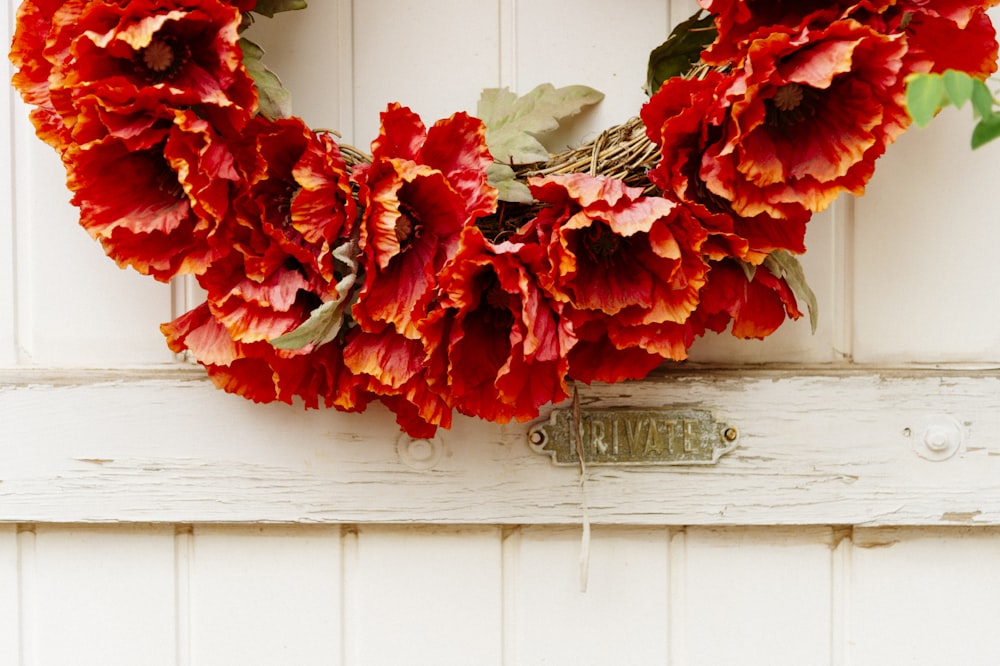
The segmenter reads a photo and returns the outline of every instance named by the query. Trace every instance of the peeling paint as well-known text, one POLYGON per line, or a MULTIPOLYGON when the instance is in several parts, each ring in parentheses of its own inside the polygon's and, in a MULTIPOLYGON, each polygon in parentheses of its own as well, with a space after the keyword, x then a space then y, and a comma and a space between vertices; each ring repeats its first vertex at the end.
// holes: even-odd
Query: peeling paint
POLYGON ((941 519, 942 522, 951 522, 966 523, 973 522, 976 517, 982 515, 982 511, 977 510, 970 512, 946 512, 942 514, 941 519))

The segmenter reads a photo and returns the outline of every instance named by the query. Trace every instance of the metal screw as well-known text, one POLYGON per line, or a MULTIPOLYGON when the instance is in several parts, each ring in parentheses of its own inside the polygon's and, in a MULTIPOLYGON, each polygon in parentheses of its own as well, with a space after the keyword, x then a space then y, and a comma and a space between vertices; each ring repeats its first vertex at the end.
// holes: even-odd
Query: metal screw
POLYGON ((725 429, 723 436, 727 442, 734 442, 738 437, 738 433, 737 429, 733 427, 730 427, 725 429))

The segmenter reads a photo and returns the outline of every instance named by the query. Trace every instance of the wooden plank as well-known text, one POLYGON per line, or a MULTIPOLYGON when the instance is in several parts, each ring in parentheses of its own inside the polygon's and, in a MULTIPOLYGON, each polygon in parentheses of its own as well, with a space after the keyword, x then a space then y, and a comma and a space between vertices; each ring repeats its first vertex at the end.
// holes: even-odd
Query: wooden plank
MULTIPOLYGON (((0 143, 0 211, 0 366, 13 365, 17 360, 16 337, 15 278, 14 225, 15 213, 14 166, 14 130, 11 113, 17 94, 9 84, 5 89, 0 109, 0 135, 3 139, 0 143)), ((13 2, 0 2, 0 37, 5 45, 10 43, 9 26, 13 26, 13 2)), ((4 82, 10 81, 14 70, 8 59, 3 60, 4 82)))
POLYGON ((353 71, 355 104, 353 141, 364 150, 378 134, 379 115, 390 102, 398 102, 419 114, 428 126, 459 111, 474 112, 482 88, 497 87, 499 80, 499 63, 498 8, 496 2, 469 2, 465 0, 425 0, 421 2, 390 0, 367 0, 353 3, 353 71))
MULTIPOLYGON (((32 373, 23 371, 0 376, 0 522, 397 522, 519 524, 580 522, 579 470, 556 466, 527 447, 527 424, 495 426, 464 418, 439 436, 440 459, 431 470, 405 464, 396 447, 407 444, 390 415, 378 407, 363 415, 303 411, 298 407, 253 404, 215 390, 194 371, 160 375, 32 373)), ((588 479, 590 515, 594 523, 685 525, 740 524, 840 524, 899 525, 1000 524, 1000 412, 996 408, 1000 379, 995 371, 812 371, 681 372, 640 383, 583 389, 583 404, 594 407, 679 405, 705 408, 740 431, 739 447, 712 467, 592 467, 588 479), (936 415, 955 419, 963 439, 962 450, 950 459, 934 463, 915 453, 929 433, 925 418, 936 415)))
POLYGON ((599 105, 568 121, 563 129, 546 140, 554 150, 581 143, 581 137, 593 138, 598 133, 637 115, 647 96, 643 91, 650 51, 667 38, 669 4, 658 0, 634 0, 613 9, 600 0, 562 0, 542 2, 520 0, 517 4, 515 31, 515 70, 511 88, 522 95, 540 83, 550 83, 557 86, 581 84, 600 90, 607 96, 599 105), (622 41, 626 34, 629 46, 624 49, 622 41))
POLYGON ((12 186, 17 194, 14 203, 16 270, 13 281, 2 284, 16 286, 18 361, 51 366, 97 367, 163 363, 173 360, 157 327, 170 316, 170 287, 116 266, 78 224, 78 211, 69 204, 70 194, 63 185, 66 176, 57 154, 36 138, 28 119, 28 109, 17 98, 13 111, 14 141, 10 149, 14 151, 17 166, 12 186))
POLYGON ((21 593, 19 581, 17 526, 13 525, 0 526, 0 664, 21 664, 20 654, 21 634, 20 611, 19 604, 21 593))
POLYGON ((495 528, 422 528, 365 526, 359 529, 345 553, 345 664, 398 664, 438 666, 473 664, 500 666, 502 649, 501 620, 501 551, 500 530, 495 528))
POLYGON ((896 362, 918 358, 926 362, 976 361, 1000 356, 1000 309, 993 307, 1000 270, 993 251, 1000 241, 1000 228, 995 222, 1000 214, 1000 206, 994 193, 1000 174, 1000 143, 992 143, 974 152, 967 148, 973 125, 972 113, 966 109, 945 111, 926 129, 907 132, 881 159, 865 196, 857 200, 856 273, 857 297, 855 358, 863 362, 896 362))
POLYGON ((243 528, 199 527, 194 530, 190 588, 191 632, 191 664, 232 664, 270 666, 275 664, 316 665, 338 665, 341 652, 340 582, 341 574, 340 528, 291 528, 265 527, 243 528))
POLYGON ((139 664, 174 666, 176 651, 173 528, 83 527, 41 526, 36 529, 30 587, 33 629, 31 651, 37 664, 73 664, 79 666, 132 666, 139 664))
POLYGON ((668 533, 667 529, 595 528, 587 545, 582 543, 580 528, 521 528, 507 538, 515 543, 505 559, 506 604, 511 606, 505 625, 508 643, 505 652, 505 664, 627 664, 638 666, 668 663, 668 533), (587 556, 586 589, 581 588, 580 560, 582 551, 587 556))
POLYGON ((832 531, 828 528, 780 528, 733 529, 712 528, 687 530, 683 543, 685 550, 684 588, 678 604, 683 624, 683 651, 679 663, 695 665, 740 664, 768 666, 830 663, 831 597, 831 549, 832 531))
POLYGON ((1000 643, 996 639, 996 628, 1000 620, 1000 575, 996 565, 1000 557, 1000 533, 994 528, 954 528, 944 529, 858 529, 854 536, 850 649, 850 663, 991 664, 1000 663, 1000 643))
POLYGON ((258 17, 246 35, 265 49, 265 61, 268 67, 278 74, 287 90, 292 94, 293 112, 304 119, 310 127, 331 129, 344 134, 351 129, 341 123, 340 93, 343 86, 340 57, 344 54, 338 43, 351 35, 351 26, 342 24, 342 7, 352 4, 344 0, 326 0, 309 4, 307 11, 295 11, 278 14, 274 18, 258 17))

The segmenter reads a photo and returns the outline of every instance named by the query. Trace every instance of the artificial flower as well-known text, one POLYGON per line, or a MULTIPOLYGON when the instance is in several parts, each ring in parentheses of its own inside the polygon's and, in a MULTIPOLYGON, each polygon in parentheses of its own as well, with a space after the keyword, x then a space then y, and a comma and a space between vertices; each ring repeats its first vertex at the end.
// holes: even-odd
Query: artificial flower
POLYGON ((721 332, 732 321, 731 333, 734 337, 763 339, 775 331, 788 318, 796 319, 802 316, 793 292, 785 280, 771 273, 766 265, 755 267, 751 274, 734 260, 726 259, 712 264, 698 310, 693 318, 701 328, 721 332))
POLYGON ((805 230, 811 213, 797 206, 783 207, 783 217, 778 218, 764 211, 747 217, 736 212, 729 200, 710 191, 700 175, 706 149, 721 139, 725 125, 727 109, 722 94, 732 83, 732 77, 713 71, 698 79, 673 78, 664 83, 661 93, 654 95, 642 109, 641 114, 649 138, 660 147, 661 160, 647 176, 667 196, 676 201, 700 222, 709 235, 701 249, 704 255, 716 259, 728 256, 736 257, 753 264, 760 264, 770 252, 781 249, 799 253, 805 250, 805 230))
MULTIPOLYGON (((704 198, 719 197, 740 218, 753 218, 759 215, 788 220, 793 241, 804 218, 827 207, 842 191, 861 194, 874 169, 874 161, 910 122, 904 107, 904 89, 900 71, 905 45, 898 37, 886 36, 850 19, 794 36, 779 31, 751 42, 744 66, 728 75, 715 75, 690 95, 699 102, 688 106, 682 114, 700 105, 706 112, 704 129, 697 130, 696 151, 685 150, 680 153, 685 159, 697 159, 696 189, 704 188, 704 198)), ((652 141, 669 145, 675 116, 661 111, 674 106, 667 98, 676 88, 668 81, 651 100, 642 114, 652 141)), ((671 182, 672 152, 667 152, 655 178, 662 182, 671 182)))
POLYGON ((174 320, 161 326, 169 347, 176 353, 189 352, 205 367, 210 378, 219 388, 257 402, 279 401, 291 404, 298 398, 306 408, 334 407, 342 411, 363 411, 373 397, 362 389, 362 383, 344 367, 340 349, 336 344, 305 350, 281 350, 266 342, 246 343, 234 340, 228 329, 215 317, 206 302, 174 320))
MULTIPOLYGON (((255 111, 257 99, 253 82, 242 63, 242 51, 238 43, 241 14, 232 4, 218 0, 195 3, 136 0, 126 3, 91 2, 70 21, 56 14, 45 52, 58 54, 48 78, 52 105, 70 131, 88 114, 112 115, 120 108, 130 109, 139 104, 147 106, 151 115, 170 115, 172 109, 189 108, 210 119, 218 132, 229 135, 240 131, 255 111)), ((69 3, 64 11, 73 11, 74 3, 69 3)))
POLYGON ((394 103, 383 113, 380 135, 372 144, 372 163, 356 169, 355 177, 359 184, 358 200, 364 211, 361 224, 362 265, 366 279, 352 314, 363 328, 376 333, 388 324, 408 339, 420 339, 419 324, 436 295, 437 274, 456 252, 460 231, 496 208, 496 190, 487 183, 486 169, 493 163, 485 143, 485 129, 480 121, 459 113, 428 128, 408 109, 394 103))
POLYGON ((168 128, 149 130, 133 140, 125 140, 110 135, 82 146, 72 144, 64 156, 67 170, 67 184, 74 194, 72 202, 80 208, 80 224, 102 244, 107 254, 123 266, 130 266, 163 282, 181 273, 200 273, 229 250, 215 239, 222 220, 228 213, 232 187, 240 178, 228 148, 217 140, 209 123, 188 112, 177 112, 174 123, 168 128))
POLYGON ((545 206, 521 231, 518 238, 533 239, 544 249, 544 260, 536 263, 540 284, 552 298, 565 306, 561 314, 578 332, 579 340, 570 354, 570 376, 581 381, 616 381, 643 376, 666 358, 683 359, 692 337, 683 326, 697 306, 708 266, 700 250, 709 233, 689 212, 667 199, 642 195, 642 190, 606 177, 576 174, 530 179, 531 193, 545 206))
POLYGON ((569 395, 566 379, 568 368, 567 352, 576 341, 571 330, 560 317, 561 306, 550 299, 540 287, 530 266, 539 262, 542 249, 539 245, 507 242, 494 244, 486 240, 478 229, 470 228, 463 233, 460 249, 441 277, 442 296, 438 307, 431 315, 425 331, 428 347, 433 350, 428 373, 429 384, 460 412, 495 422, 524 421, 537 417, 541 406, 550 402, 558 403, 569 395))
POLYGON ((233 203, 233 213, 221 236, 230 252, 198 275, 215 316, 222 322, 235 340, 250 342, 275 339, 299 327, 314 309, 331 300, 345 300, 349 294, 339 293, 347 266, 338 268, 334 261, 333 250, 351 242, 357 215, 346 166, 336 143, 328 135, 312 133, 299 118, 273 122, 257 117, 249 127, 249 164, 241 166, 249 175, 233 203))

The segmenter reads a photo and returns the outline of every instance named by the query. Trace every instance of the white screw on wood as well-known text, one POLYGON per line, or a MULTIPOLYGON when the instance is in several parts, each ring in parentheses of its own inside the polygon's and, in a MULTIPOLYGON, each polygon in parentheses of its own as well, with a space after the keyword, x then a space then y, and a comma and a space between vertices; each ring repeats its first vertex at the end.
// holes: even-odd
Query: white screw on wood
POLYGON ((963 436, 960 424, 953 418, 939 415, 923 419, 922 427, 913 429, 907 428, 905 432, 909 434, 922 431, 922 437, 914 438, 913 447, 916 454, 930 461, 942 461, 951 458, 961 449, 963 442, 963 436))

